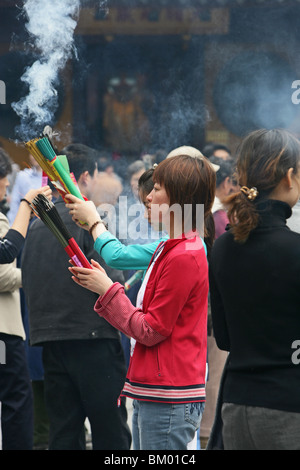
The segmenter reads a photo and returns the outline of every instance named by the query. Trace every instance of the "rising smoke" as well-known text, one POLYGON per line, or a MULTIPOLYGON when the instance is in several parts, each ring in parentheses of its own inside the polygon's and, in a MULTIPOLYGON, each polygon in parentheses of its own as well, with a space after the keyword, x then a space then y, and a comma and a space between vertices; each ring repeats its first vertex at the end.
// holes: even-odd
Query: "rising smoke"
POLYGON ((183 142, 186 142, 187 138, 194 127, 197 126, 198 131, 205 127, 206 123, 210 121, 210 115, 207 106, 198 101, 197 93, 195 93, 195 102, 192 101, 185 90, 186 82, 178 89, 173 90, 166 101, 166 96, 160 96, 159 101, 163 103, 166 113, 160 112, 164 119, 160 126, 155 126, 154 132, 156 140, 162 148, 172 149, 181 146, 183 142))
POLYGON ((29 133, 40 132, 44 125, 52 122, 54 114, 58 107, 58 94, 57 89, 61 73, 70 57, 76 55, 76 50, 74 46, 74 32, 77 22, 80 6, 80 0, 25 0, 23 10, 27 20, 26 27, 29 34, 29 41, 31 46, 38 51, 39 56, 37 60, 25 70, 21 80, 28 85, 28 94, 17 102, 12 103, 12 107, 21 120, 21 124, 16 131, 19 137, 24 140, 32 137, 29 133))
MULTIPOLYGON (((94 2, 87 0, 24 0, 23 13, 26 18, 26 29, 29 36, 28 45, 37 55, 36 60, 26 68, 20 80, 28 87, 28 93, 17 102, 12 103, 12 108, 20 119, 20 124, 15 130, 17 137, 21 140, 27 140, 40 133, 46 124, 55 125, 55 114, 59 105, 59 89, 61 74, 70 58, 78 57, 74 41, 74 34, 81 7, 89 6, 92 2, 105 18, 109 13, 108 0, 98 0, 94 2)), ((168 106, 162 106, 167 113, 166 118, 152 131, 157 146, 165 146, 171 148, 182 143, 189 129, 195 123, 203 127, 208 118, 207 110, 202 106, 196 106, 187 99, 185 87, 174 88, 170 80, 172 92, 164 90, 162 94, 157 95, 158 102, 165 103, 167 96, 168 106)), ((112 58, 111 63, 116 59, 112 58)))
MULTIPOLYGON (((233 40, 247 44, 253 40, 252 55, 244 53, 236 58, 228 57, 228 68, 221 69, 214 85, 214 104, 219 118, 228 130, 239 136, 252 129, 260 126, 269 127, 277 126, 288 127, 295 117, 295 107, 291 101, 291 84, 298 77, 294 67, 290 68, 277 58, 264 54, 263 61, 257 51, 262 48, 261 44, 268 38, 267 46, 272 48, 292 64, 296 62, 299 70, 298 48, 299 38, 297 19, 294 7, 289 6, 284 8, 233 9, 230 28, 233 40)), ((102 19, 109 13, 108 0, 24 0, 23 12, 26 17, 26 27, 29 37, 28 44, 37 55, 37 60, 28 66, 21 78, 29 93, 11 106, 22 122, 16 131, 19 138, 25 140, 40 132, 45 124, 53 124, 55 113, 58 109, 60 76, 68 60, 77 55, 74 43, 74 32, 81 7, 96 4, 102 19)), ((156 84, 152 91, 159 106, 155 108, 153 139, 159 147, 173 148, 182 144, 191 127, 203 128, 210 118, 203 102, 203 93, 200 82, 204 80, 204 72, 195 65, 203 63, 203 58, 190 55, 184 64, 182 54, 179 62, 175 61, 172 55, 165 55, 166 59, 162 64, 155 58, 163 54, 159 50, 153 59, 150 68, 169 69, 169 76, 163 76, 160 81, 169 84, 160 89, 161 84, 156 84), (178 72, 184 71, 185 81, 178 87, 178 72), (193 87, 188 84, 193 81, 193 87)), ((208 58, 213 63, 225 62, 226 47, 216 40, 216 52, 208 58)), ((107 73, 119 59, 114 48, 113 53, 108 59, 103 68, 107 73)), ((192 5, 194 0, 181 0, 180 5, 185 6, 192 5)), ((129 61, 132 51, 128 49, 122 60, 129 61)), ((124 2, 128 7, 136 3, 132 0, 124 2)), ((3 99, 3 84, 0 93, 0 104, 3 99)), ((198 45, 200 50, 204 48, 202 39, 198 45)), ((109 43, 106 49, 113 47, 109 43)))

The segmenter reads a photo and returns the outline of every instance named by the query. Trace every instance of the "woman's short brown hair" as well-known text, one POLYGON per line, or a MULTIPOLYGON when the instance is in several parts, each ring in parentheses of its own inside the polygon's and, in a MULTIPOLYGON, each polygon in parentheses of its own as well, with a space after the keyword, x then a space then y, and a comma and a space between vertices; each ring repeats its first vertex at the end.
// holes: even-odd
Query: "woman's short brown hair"
POLYGON ((203 205, 204 211, 204 235, 207 240, 214 236, 214 230, 211 211, 215 196, 216 182, 216 173, 208 159, 204 158, 194 158, 187 155, 181 155, 170 158, 167 158, 158 165, 154 171, 153 176, 153 181, 163 185, 170 200, 170 206, 177 204, 181 206, 184 219, 184 214, 185 206, 192 206, 192 229, 196 230, 196 213, 197 205, 203 205))

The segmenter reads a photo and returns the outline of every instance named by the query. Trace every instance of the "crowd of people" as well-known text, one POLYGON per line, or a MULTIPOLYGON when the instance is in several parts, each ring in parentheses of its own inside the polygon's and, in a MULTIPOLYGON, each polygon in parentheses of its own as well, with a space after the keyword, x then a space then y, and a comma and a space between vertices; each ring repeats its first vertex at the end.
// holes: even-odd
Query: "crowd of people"
MULTIPOLYGON (((77 181, 83 200, 69 194, 63 199, 52 184, 43 186, 39 168, 18 171, 8 201, 9 213, 0 213, 0 339, 5 346, 5 361, 0 362, 0 388, 2 449, 26 449, 77 450, 86 448, 87 420, 90 426, 92 448, 96 450, 169 450, 204 449, 247 450, 300 449, 300 407, 298 397, 300 367, 294 351, 299 329, 300 235, 292 211, 300 199, 300 141, 287 130, 261 130, 250 132, 232 155, 225 145, 211 143, 200 150, 186 146, 138 159, 127 167, 127 179, 93 149, 83 144, 70 144, 62 150, 77 181), (40 191, 53 201, 60 217, 92 265, 85 268, 69 262, 60 245, 43 222, 32 213, 31 202, 40 191), (129 427, 126 402, 133 399, 132 423, 129 427)), ((5 199, 13 162, 4 150, 0 148, 0 202, 5 199)))

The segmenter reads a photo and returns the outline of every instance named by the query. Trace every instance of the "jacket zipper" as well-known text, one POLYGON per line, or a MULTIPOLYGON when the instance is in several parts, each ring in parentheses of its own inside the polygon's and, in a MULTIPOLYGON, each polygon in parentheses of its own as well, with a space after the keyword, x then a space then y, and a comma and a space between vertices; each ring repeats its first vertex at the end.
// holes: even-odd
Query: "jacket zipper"
POLYGON ((160 366, 159 355, 159 351, 157 348, 157 360, 158 374, 159 378, 161 375, 160 366))

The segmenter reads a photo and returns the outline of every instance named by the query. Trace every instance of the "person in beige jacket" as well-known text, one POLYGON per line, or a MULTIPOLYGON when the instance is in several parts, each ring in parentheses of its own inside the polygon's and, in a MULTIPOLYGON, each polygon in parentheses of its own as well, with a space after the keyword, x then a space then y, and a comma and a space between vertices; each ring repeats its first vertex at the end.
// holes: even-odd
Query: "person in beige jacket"
MULTIPOLYGON (((14 222, 11 228, 5 215, 0 212, 0 390, 2 450, 30 450, 33 446, 33 407, 32 392, 25 351, 25 334, 22 317, 20 300, 21 276, 21 269, 17 268, 15 258, 19 253, 24 242, 31 214, 30 202, 39 192, 43 192, 46 196, 52 195, 49 187, 29 191, 21 203, 14 222)), ((4 197, 9 183, 7 177, 11 170, 11 164, 8 154, 0 148, 0 202, 4 197)))
MULTIPOLYGON (((1 333, 12 334, 19 336, 25 339, 25 334, 22 321, 20 306, 20 298, 18 289, 21 287, 21 269, 16 267, 16 259, 12 263, 6 264, 0 264, 0 300, 1 312, 0 331, 1 333)), ((9 230, 9 225, 6 216, 0 212, 0 237, 3 238, 9 230)))

